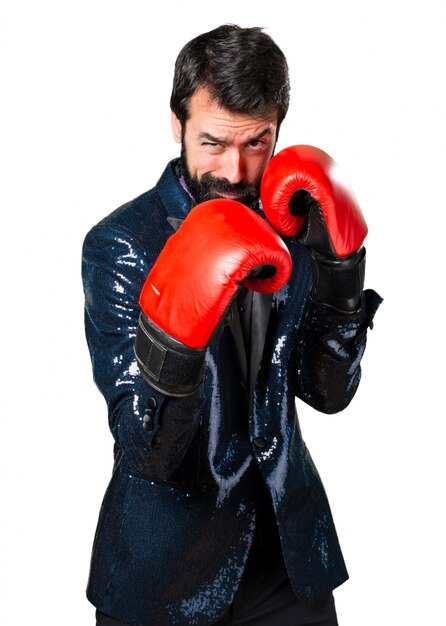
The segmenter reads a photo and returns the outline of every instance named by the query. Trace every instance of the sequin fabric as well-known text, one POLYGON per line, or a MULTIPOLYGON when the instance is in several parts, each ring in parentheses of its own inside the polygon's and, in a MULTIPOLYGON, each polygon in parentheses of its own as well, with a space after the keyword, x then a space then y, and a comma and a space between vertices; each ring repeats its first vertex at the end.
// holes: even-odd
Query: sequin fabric
POLYGON ((205 380, 196 393, 185 398, 170 398, 150 387, 140 375, 132 349, 139 312, 138 297, 145 278, 173 229, 171 224, 181 222, 190 210, 191 200, 174 175, 174 161, 168 165, 156 187, 110 214, 90 231, 84 240, 82 266, 85 299, 85 326, 95 382, 106 400, 110 427, 114 440, 115 462, 112 477, 101 507, 94 543, 87 594, 93 604, 116 619, 135 626, 210 625, 227 611, 240 580, 253 538, 259 501, 259 480, 263 480, 271 496, 288 574, 297 596, 308 601, 346 581, 347 574, 324 488, 301 434, 296 411, 296 397, 328 414, 342 410, 352 399, 360 380, 360 361, 365 348, 366 330, 381 299, 372 291, 362 297, 359 312, 347 316, 308 301, 312 270, 311 260, 306 250, 292 239, 285 239, 293 258, 293 274, 289 283, 266 302, 269 318, 266 334, 251 335, 251 343, 264 342, 263 349, 246 364, 233 326, 226 327, 218 340, 207 351, 205 380))

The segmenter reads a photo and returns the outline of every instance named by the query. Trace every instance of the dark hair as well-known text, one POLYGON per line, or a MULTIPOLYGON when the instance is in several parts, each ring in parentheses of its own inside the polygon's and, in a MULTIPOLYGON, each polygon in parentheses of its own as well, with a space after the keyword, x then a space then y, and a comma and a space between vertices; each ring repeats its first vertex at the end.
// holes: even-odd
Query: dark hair
POLYGON ((250 115, 267 113, 276 110, 278 117, 278 129, 286 114, 289 103, 289 83, 288 68, 285 56, 269 35, 263 32, 260 27, 242 28, 236 25, 228 24, 198 36, 186 44, 178 55, 176 62, 170 105, 183 127, 189 116, 189 100, 198 87, 206 87, 220 106, 234 113, 250 115))

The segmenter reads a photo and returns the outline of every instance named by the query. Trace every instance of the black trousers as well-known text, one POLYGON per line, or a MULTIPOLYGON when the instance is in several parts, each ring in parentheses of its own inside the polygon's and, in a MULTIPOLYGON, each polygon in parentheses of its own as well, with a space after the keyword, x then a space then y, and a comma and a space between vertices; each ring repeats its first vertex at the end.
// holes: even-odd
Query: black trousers
MULTIPOLYGON (((338 626, 333 596, 331 592, 313 603, 301 603, 297 598, 292 590, 280 551, 273 554, 269 548, 260 546, 251 550, 243 577, 232 604, 226 615, 213 626, 221 626, 241 625, 246 626, 338 626)), ((96 616, 96 626, 130 626, 122 622, 113 619, 97 611, 96 616)))

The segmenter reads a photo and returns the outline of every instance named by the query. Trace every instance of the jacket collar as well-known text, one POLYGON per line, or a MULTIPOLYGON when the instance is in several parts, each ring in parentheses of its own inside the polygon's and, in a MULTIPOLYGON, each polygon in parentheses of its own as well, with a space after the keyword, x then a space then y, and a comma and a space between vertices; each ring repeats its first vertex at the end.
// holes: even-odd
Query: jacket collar
MULTIPOLYGON (((175 172, 175 168, 179 160, 177 157, 168 163, 156 186, 156 189, 167 212, 168 218, 173 218, 173 220, 182 220, 186 217, 193 205, 193 200, 181 185, 175 172)), ((171 223, 171 220, 167 220, 171 223)))

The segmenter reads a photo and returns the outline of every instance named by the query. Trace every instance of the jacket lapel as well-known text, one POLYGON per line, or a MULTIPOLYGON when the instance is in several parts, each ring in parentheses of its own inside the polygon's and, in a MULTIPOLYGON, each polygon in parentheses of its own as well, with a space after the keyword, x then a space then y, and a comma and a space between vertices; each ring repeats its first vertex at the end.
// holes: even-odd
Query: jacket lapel
POLYGON ((184 220, 184 218, 179 218, 168 216, 167 219, 168 222, 175 231, 177 231, 183 222, 184 220))

